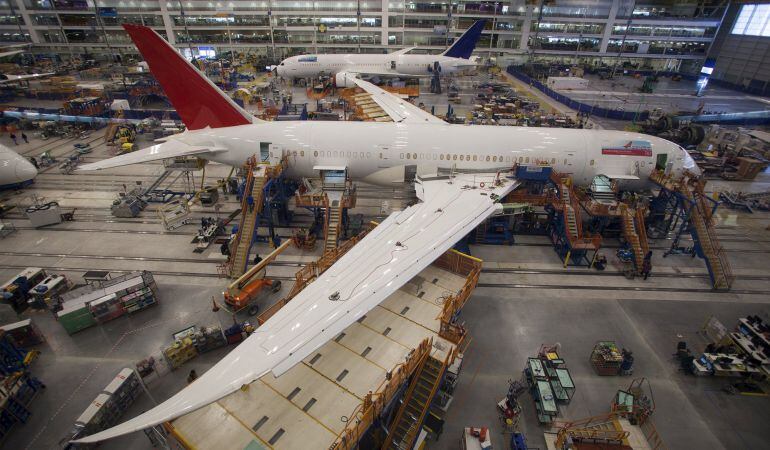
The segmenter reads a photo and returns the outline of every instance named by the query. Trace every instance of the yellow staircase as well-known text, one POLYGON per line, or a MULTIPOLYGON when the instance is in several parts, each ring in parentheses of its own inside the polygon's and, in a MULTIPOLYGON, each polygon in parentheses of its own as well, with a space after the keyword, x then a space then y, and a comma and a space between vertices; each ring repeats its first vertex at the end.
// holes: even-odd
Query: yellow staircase
POLYGON ((622 220, 623 232, 624 237, 631 247, 634 255, 634 259, 637 272, 641 272, 644 258, 649 250, 649 245, 646 234, 644 222, 644 211, 641 209, 633 210, 625 204, 621 204, 620 207, 622 220))
POLYGON ((601 235, 590 235, 583 232, 579 201, 573 190, 572 181, 570 175, 563 175, 553 171, 551 173, 551 180, 558 186, 560 198, 552 200, 552 205, 563 213, 567 233, 570 245, 574 249, 585 249, 598 250, 601 245, 601 235))
POLYGON ((326 208, 327 216, 325 231, 325 235, 324 252, 332 251, 337 248, 342 216, 342 205, 338 200, 334 200, 331 205, 326 208))
POLYGON ((694 186, 687 182, 683 182, 680 187, 680 192, 691 202, 684 202, 686 208, 690 218, 691 224, 695 230, 697 239, 707 263, 715 289, 730 289, 733 277, 730 265, 726 254, 717 237, 712 218, 712 211, 705 202, 702 182, 695 182, 694 186))
POLYGON ((248 258, 255 230, 259 227, 258 218, 263 206, 263 188, 266 181, 265 176, 265 172, 259 168, 254 164, 247 164, 248 172, 246 186, 241 205, 241 219, 238 232, 234 240, 231 244, 231 261, 230 278, 238 278, 245 272, 248 264, 248 258), (248 200, 249 192, 253 199, 254 208, 249 211, 248 200))
POLYGON ((403 402, 391 424, 387 438, 382 446, 382 450, 411 450, 418 435, 420 427, 426 414, 429 410, 430 404, 439 386, 446 362, 435 359, 427 353, 418 367, 404 396, 403 402))

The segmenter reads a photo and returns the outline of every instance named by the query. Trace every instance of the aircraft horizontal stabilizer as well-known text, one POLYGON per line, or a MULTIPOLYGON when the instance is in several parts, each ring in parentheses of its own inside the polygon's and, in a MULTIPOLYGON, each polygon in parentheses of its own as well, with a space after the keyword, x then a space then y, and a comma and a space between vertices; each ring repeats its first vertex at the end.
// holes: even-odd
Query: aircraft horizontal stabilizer
POLYGON ((91 171, 123 166, 178 157, 198 155, 224 151, 227 149, 207 146, 190 145, 175 139, 168 141, 140 150, 127 154, 78 167, 77 171, 91 171))

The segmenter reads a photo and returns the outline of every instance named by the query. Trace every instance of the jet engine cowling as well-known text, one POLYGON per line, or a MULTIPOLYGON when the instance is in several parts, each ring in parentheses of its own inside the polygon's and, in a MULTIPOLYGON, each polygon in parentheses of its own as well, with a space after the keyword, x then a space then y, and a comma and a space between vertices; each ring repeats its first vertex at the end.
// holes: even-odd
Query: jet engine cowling
POLYGON ((339 88, 343 88, 354 87, 356 83, 352 80, 358 75, 356 74, 345 72, 340 72, 335 75, 334 80, 335 87, 339 88))

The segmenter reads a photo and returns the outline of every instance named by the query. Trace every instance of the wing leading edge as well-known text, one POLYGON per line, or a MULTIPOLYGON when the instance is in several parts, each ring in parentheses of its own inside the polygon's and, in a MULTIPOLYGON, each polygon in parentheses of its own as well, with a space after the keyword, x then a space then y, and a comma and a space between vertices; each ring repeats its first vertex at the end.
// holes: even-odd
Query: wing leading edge
POLYGON ((271 371, 276 377, 281 375, 361 317, 415 276, 500 207, 496 202, 519 184, 514 179, 500 178, 493 174, 475 174, 450 177, 423 178, 418 181, 424 201, 399 212, 392 214, 241 344, 192 384, 156 407, 115 427, 75 441, 79 443, 93 443, 144 429, 189 413, 220 399, 271 371))

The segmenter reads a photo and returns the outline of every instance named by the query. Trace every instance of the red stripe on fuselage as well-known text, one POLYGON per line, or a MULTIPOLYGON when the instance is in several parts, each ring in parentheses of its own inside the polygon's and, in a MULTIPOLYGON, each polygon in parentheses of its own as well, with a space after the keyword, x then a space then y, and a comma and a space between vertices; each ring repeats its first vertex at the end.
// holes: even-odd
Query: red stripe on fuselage
POLYGON ((644 148, 605 148, 601 150, 603 155, 618 155, 633 156, 637 156, 652 157, 652 150, 644 148))
POLYGON ((123 26, 148 64, 152 73, 158 81, 188 129, 193 130, 209 127, 216 128, 235 126, 251 123, 242 112, 227 100, 222 92, 214 86, 175 49, 158 35, 155 31, 147 27, 127 24, 123 26))

